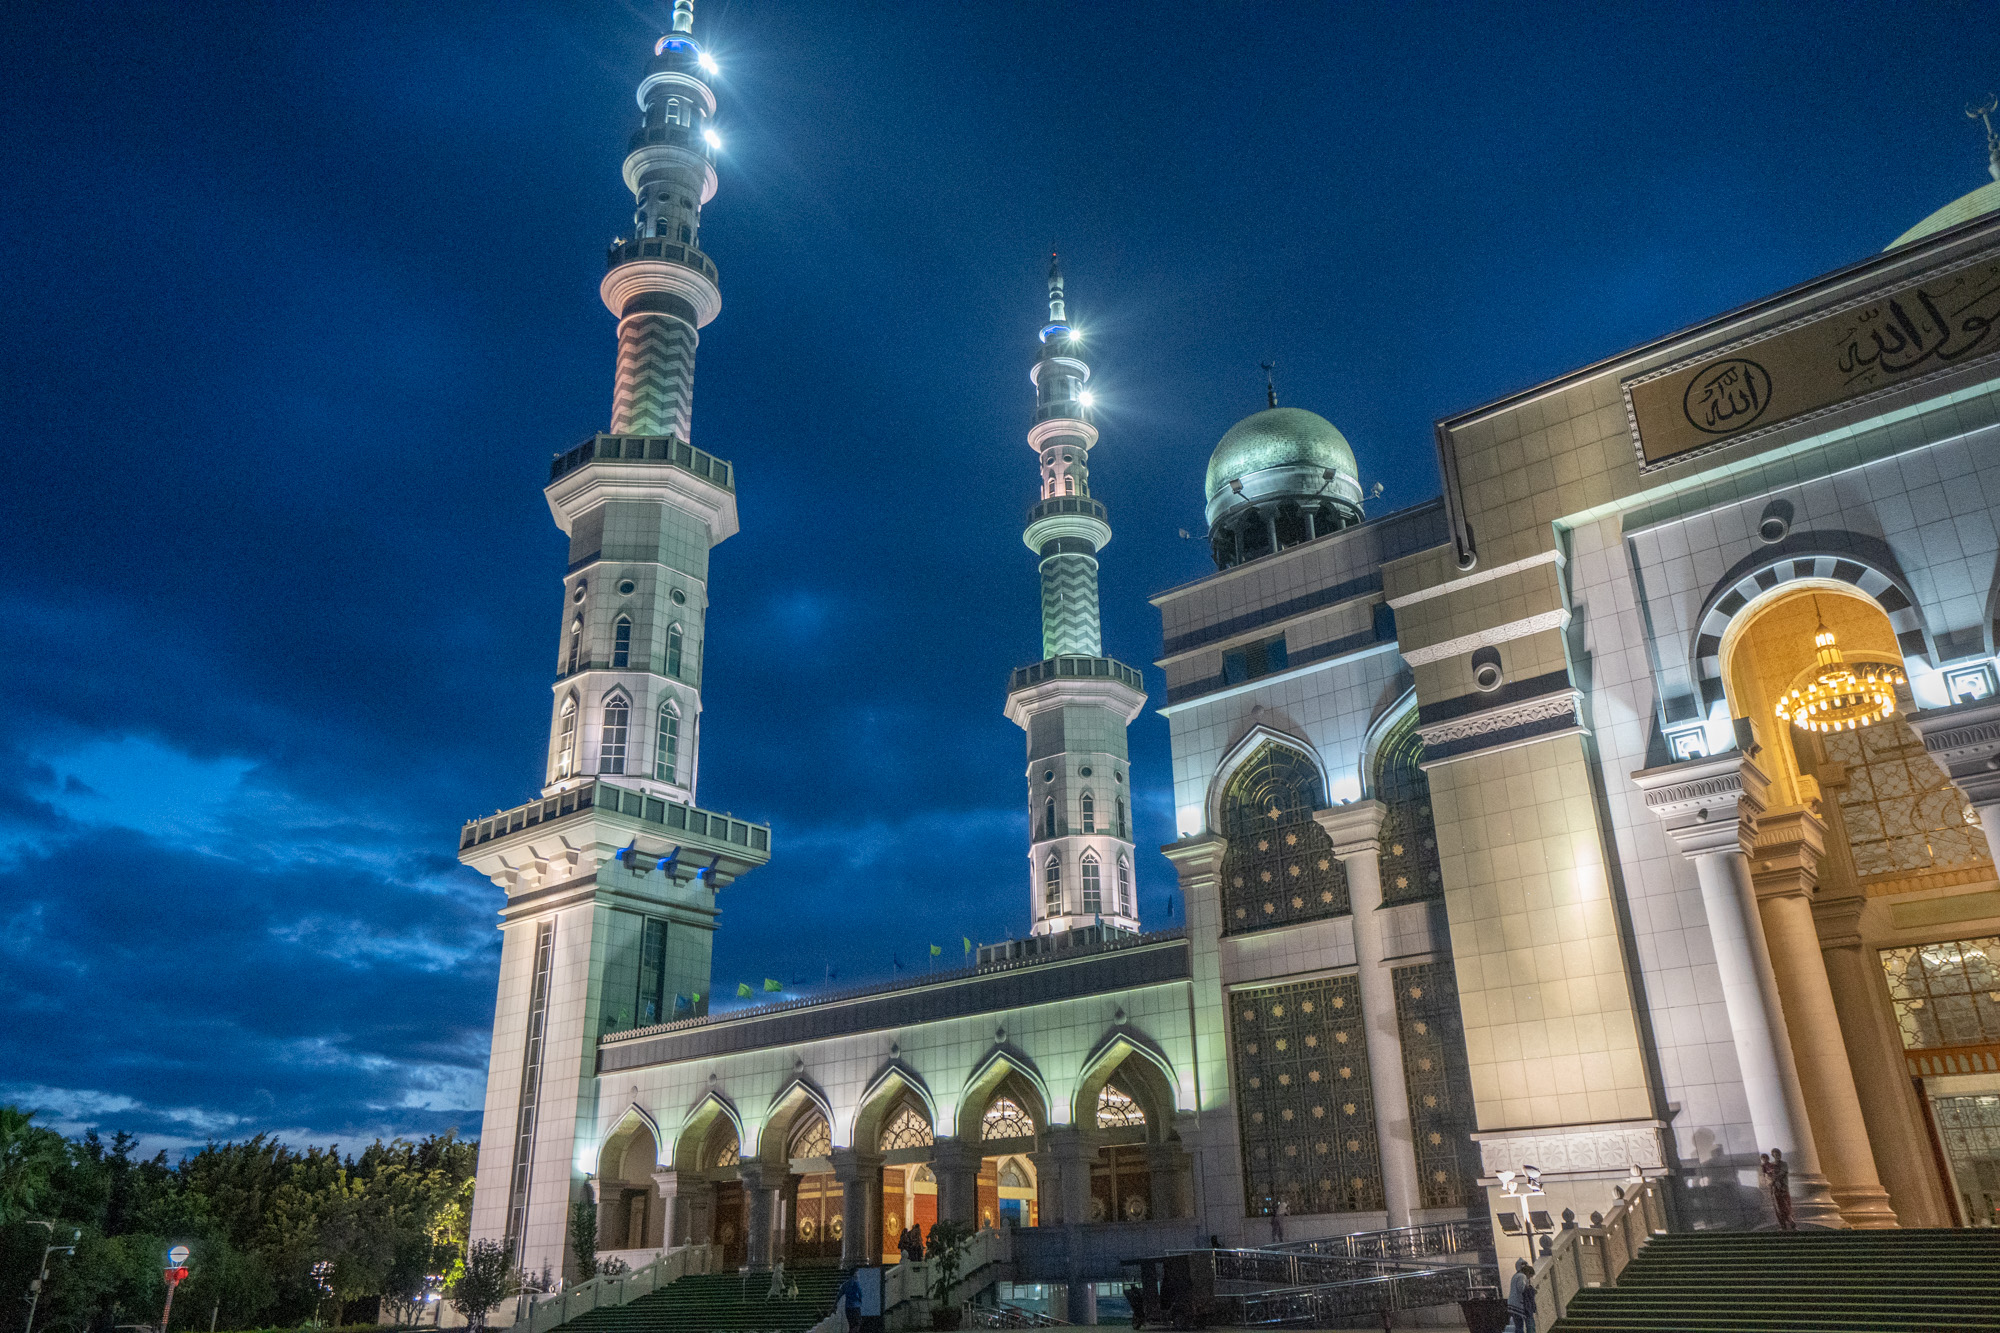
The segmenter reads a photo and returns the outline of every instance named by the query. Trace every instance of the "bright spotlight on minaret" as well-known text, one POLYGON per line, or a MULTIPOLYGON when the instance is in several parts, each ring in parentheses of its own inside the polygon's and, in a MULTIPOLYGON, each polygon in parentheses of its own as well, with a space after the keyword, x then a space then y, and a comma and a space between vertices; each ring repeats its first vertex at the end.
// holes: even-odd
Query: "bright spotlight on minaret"
POLYGON ((721 149, 721 138, 713 129, 703 128, 702 136, 707 145, 714 150, 721 149))
POLYGON ((1093 392, 1086 390, 1079 393, 1079 402, 1086 408, 1094 407, 1096 399, 1093 392))
POLYGON ((706 72, 712 75, 719 74, 719 68, 712 55, 704 51, 698 57, 698 64, 706 72))

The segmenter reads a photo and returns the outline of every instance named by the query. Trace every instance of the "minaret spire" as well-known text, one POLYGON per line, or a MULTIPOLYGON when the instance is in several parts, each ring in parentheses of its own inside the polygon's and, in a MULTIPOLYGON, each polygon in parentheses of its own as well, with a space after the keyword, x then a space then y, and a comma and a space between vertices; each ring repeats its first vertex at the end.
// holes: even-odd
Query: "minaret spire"
POLYGON ((1126 727, 1146 703, 1142 673, 1102 655, 1097 556, 1112 538, 1105 505, 1091 496, 1089 454, 1098 441, 1082 337, 1069 321, 1060 257, 1052 249, 1047 286, 1049 321, 1040 331, 1041 351, 1032 372, 1037 406, 1027 440, 1039 463, 1040 497, 1028 512, 1024 542, 1039 557, 1043 660, 1012 673, 1006 713, 1028 733, 1028 792, 1033 933, 1042 935, 1077 929, 1137 930, 1126 727))
POLYGON ((1276 365, 1275 361, 1259 363, 1266 374, 1267 384, 1267 403, 1269 408, 1276 408, 1278 403, 1273 374, 1276 365))
POLYGON ((2000 95, 1990 94, 1984 103, 1967 104, 1966 111, 1967 118, 1980 120, 1985 127, 1989 157, 1989 172, 1996 181, 2000 181, 2000 136, 1996 134, 1991 122, 1991 115, 2000 108, 2000 95))

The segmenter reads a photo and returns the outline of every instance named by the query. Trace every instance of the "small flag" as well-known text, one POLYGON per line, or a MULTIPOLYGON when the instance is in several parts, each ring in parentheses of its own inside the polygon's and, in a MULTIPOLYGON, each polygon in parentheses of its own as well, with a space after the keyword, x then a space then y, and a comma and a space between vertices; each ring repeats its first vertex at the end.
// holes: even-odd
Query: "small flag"
POLYGON ((739 983, 737 990, 737 996, 740 998, 748 998, 752 996, 753 992, 750 986, 746 983, 739 983))
POLYGON ((899 954, 892 953, 892 967, 895 971, 899 971, 903 969, 903 965, 900 960, 899 954))
POLYGON ((933 944, 929 946, 930 955, 934 957, 941 956, 942 950, 940 946, 933 944))
POLYGON ((783 988, 780 982, 766 977, 763 982, 763 990, 766 992, 780 992, 783 988))
POLYGON ((964 949, 964 954, 971 955, 973 947, 969 937, 963 937, 964 949))

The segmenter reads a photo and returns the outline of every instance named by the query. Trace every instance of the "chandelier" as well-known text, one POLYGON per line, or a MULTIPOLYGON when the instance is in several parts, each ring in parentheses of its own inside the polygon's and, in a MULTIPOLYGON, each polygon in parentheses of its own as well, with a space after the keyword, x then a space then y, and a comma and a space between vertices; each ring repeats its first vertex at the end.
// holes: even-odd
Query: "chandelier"
POLYGON ((1903 671, 1893 666, 1871 663, 1847 665, 1832 633, 1821 621, 1814 637, 1818 674, 1807 684, 1782 695, 1776 705, 1776 717, 1810 731, 1823 733, 1869 726, 1894 713, 1896 706, 1894 687, 1907 683, 1903 671))

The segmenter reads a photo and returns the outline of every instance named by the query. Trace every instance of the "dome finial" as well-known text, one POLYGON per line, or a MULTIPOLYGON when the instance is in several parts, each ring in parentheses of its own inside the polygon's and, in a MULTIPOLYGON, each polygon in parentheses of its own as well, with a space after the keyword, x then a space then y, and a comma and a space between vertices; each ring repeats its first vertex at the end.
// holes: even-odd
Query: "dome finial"
POLYGON ((1260 363, 1260 367, 1265 371, 1267 383, 1267 403, 1270 408, 1276 408, 1278 404, 1273 375, 1277 363, 1273 361, 1260 363))
POLYGON ((1048 280, 1050 319, 1052 325, 1065 323, 1066 313, 1064 295, 1064 282, 1059 262, 1059 257, 1052 243, 1051 258, 1048 280))
POLYGON ((673 9, 672 30, 679 33, 691 33, 693 26, 693 0, 675 0, 673 9))
POLYGON ((1996 181, 2000 181, 2000 135, 1996 135, 1990 119, 1992 113, 2000 109, 2000 95, 1990 94, 1984 103, 1967 104, 1966 117, 1981 121, 1986 131, 1989 160, 1989 172, 1996 181))

